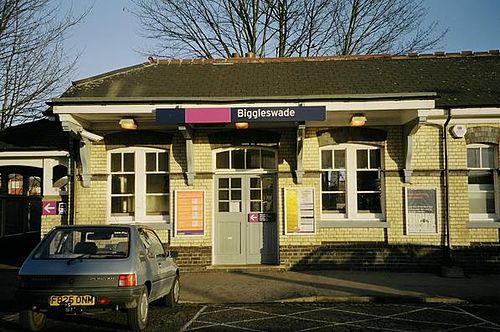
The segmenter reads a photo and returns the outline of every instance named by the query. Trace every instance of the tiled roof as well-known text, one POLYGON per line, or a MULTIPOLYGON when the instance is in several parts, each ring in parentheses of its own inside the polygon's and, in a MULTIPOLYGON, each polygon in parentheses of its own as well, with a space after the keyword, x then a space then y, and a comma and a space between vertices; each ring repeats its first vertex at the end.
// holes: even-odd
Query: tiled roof
POLYGON ((393 56, 350 56, 307 58, 238 58, 211 60, 161 60, 122 69, 76 82, 61 97, 54 100, 54 104, 80 102, 119 102, 170 101, 174 102, 191 101, 205 102, 238 101, 347 99, 366 98, 366 96, 397 95, 437 92, 438 98, 436 102, 437 107, 500 106, 500 56, 496 50, 489 52, 448 54, 393 56))
POLYGON ((68 151, 69 147, 69 134, 63 131, 60 121, 51 121, 47 119, 43 119, 11 127, 10 127, 0 132, 0 151, 29 151, 52 150, 63 150, 68 151))

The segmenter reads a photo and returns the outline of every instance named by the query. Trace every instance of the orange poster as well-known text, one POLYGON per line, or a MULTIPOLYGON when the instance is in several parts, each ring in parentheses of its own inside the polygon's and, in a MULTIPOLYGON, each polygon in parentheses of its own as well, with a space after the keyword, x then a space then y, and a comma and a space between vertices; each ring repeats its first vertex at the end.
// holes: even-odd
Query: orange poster
POLYGON ((175 191, 175 206, 175 235, 204 235, 204 191, 175 191))

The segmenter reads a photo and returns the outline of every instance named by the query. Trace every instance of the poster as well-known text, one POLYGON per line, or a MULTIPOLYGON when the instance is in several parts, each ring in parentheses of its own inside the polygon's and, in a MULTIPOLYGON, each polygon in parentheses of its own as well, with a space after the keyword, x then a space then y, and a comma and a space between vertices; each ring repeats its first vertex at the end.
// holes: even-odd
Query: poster
POLYGON ((312 234, 315 232, 314 223, 315 214, 314 207, 314 188, 310 187, 302 187, 300 188, 285 188, 285 214, 285 234, 312 234))
POLYGON ((436 188, 405 188, 406 216, 406 230, 407 234, 437 234, 438 230, 437 225, 437 201, 436 188))
POLYGON ((186 190, 177 190, 175 193, 175 235, 201 236, 204 235, 204 191, 186 190))

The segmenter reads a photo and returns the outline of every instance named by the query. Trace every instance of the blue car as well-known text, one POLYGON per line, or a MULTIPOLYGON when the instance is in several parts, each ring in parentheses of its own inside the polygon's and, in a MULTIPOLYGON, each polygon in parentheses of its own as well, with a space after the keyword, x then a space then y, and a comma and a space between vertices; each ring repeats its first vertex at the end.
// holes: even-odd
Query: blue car
POLYGON ((180 291, 179 270, 169 252, 165 250, 157 234, 151 229, 134 225, 72 225, 56 227, 49 232, 23 263, 17 277, 16 299, 20 307, 20 324, 25 330, 36 331, 44 328, 48 312, 67 314, 74 314, 111 309, 126 311, 130 330, 143 331, 147 324, 149 303, 158 300, 171 308, 178 303, 180 291))

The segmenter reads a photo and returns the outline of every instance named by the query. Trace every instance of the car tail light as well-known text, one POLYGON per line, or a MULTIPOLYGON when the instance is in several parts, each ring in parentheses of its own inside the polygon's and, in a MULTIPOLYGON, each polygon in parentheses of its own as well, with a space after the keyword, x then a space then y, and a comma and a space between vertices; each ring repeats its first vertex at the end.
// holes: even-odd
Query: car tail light
POLYGON ((132 287, 137 286, 137 281, 136 274, 121 274, 123 275, 119 275, 119 287, 132 287))
POLYGON ((110 303, 112 301, 108 298, 102 297, 104 298, 99 298, 98 301, 99 304, 102 305, 106 305, 110 303))

